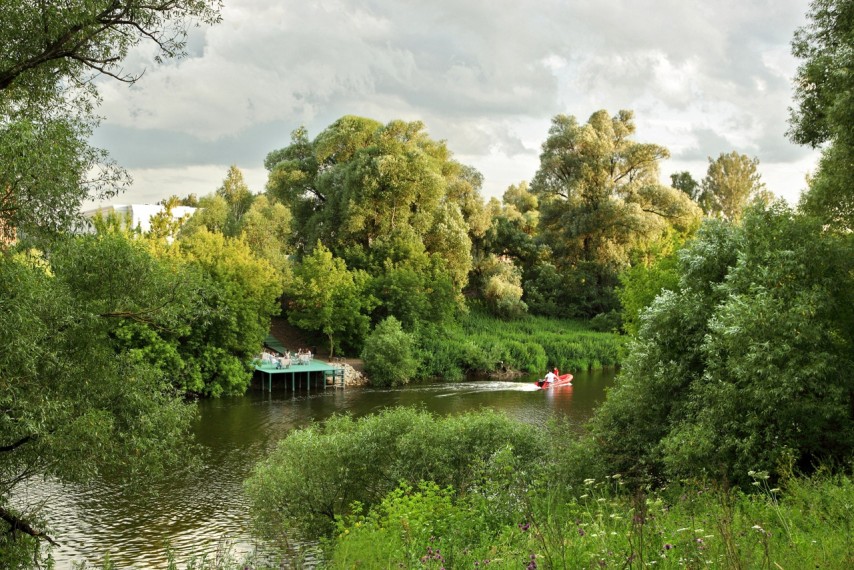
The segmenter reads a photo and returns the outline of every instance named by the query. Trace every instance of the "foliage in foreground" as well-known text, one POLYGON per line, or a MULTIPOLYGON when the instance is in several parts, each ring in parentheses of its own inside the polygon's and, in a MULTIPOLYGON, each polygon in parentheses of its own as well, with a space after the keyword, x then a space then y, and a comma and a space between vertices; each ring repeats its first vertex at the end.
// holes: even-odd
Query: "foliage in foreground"
POLYGON ((83 285, 95 286, 94 280, 86 280, 86 272, 100 266, 104 257, 89 255, 87 264, 50 266, 41 256, 28 252, 0 254, 0 376, 0 554, 9 559, 21 553, 22 561, 38 559, 38 546, 26 534, 43 537, 42 529, 32 515, 45 505, 10 504, 9 499, 19 485, 33 477, 52 476, 64 481, 85 481, 103 472, 122 473, 134 479, 187 462, 188 434, 194 408, 186 404, 157 366, 127 350, 116 351, 114 334, 123 322, 145 317, 162 326, 169 326, 176 313, 161 303, 184 290, 168 272, 133 272, 152 262, 137 250, 120 247, 99 250, 105 258, 120 253, 132 265, 112 274, 96 274, 111 295, 90 297, 83 285), (161 313, 144 312, 153 306, 161 306, 161 313), (133 278, 133 287, 122 278, 133 278))
POLYGON ((370 510, 340 519, 329 548, 327 568, 487 568, 506 569, 566 568, 813 568, 844 569, 854 564, 854 543, 851 532, 851 519, 854 514, 854 485, 849 477, 794 479, 782 490, 765 487, 763 474, 755 474, 763 492, 750 494, 700 485, 678 485, 660 492, 634 495, 623 492, 619 476, 584 481, 573 496, 565 497, 552 481, 535 480, 529 484, 508 476, 476 492, 462 493, 430 483, 415 488, 403 485, 387 495, 382 502, 370 510), (497 512, 495 506, 512 505, 497 512))
POLYGON ((492 411, 473 412, 453 417, 438 418, 429 413, 409 408, 395 408, 356 420, 349 416, 336 416, 321 424, 317 424, 290 433, 270 456, 256 467, 246 486, 257 527, 264 537, 278 539, 288 529, 300 536, 316 537, 332 530, 337 517, 348 515, 378 503, 402 481, 412 485, 425 481, 464 490, 478 484, 480 471, 499 451, 504 450, 523 464, 534 460, 543 454, 541 438, 530 438, 529 428, 492 411))
POLYGON ((788 469, 777 473, 778 487, 771 487, 769 473, 752 471, 744 475, 753 482, 746 489, 732 488, 711 479, 676 481, 656 490, 634 487, 619 474, 606 475, 593 441, 566 437, 566 424, 552 423, 536 438, 529 437, 531 428, 486 411, 441 419, 404 407, 354 421, 346 416, 292 433, 247 482, 259 528, 268 539, 295 533, 302 538, 321 538, 324 568, 647 568, 848 568, 854 561, 854 484, 849 471, 821 471, 812 477, 794 476, 788 469))
POLYGON ((756 468, 772 471, 792 459, 806 473, 818 463, 845 461, 854 451, 854 385, 851 381, 854 352, 854 239, 826 231, 818 220, 796 214, 780 204, 748 213, 742 226, 709 223, 680 255, 678 288, 661 294, 642 316, 640 331, 616 385, 596 415, 594 431, 612 471, 636 476, 644 480, 710 476, 745 486, 750 483, 745 473, 756 468))

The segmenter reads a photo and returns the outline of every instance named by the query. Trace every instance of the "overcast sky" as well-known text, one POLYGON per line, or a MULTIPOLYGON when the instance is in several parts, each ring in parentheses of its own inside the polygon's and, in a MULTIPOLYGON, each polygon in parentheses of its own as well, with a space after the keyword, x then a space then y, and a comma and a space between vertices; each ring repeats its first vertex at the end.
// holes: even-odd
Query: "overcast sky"
POLYGON ((698 181, 705 175, 709 157, 734 150, 759 159, 762 176, 771 191, 795 203, 816 160, 816 152, 792 144, 785 138, 796 61, 789 52, 794 29, 804 24, 809 0, 245 0, 224 0, 221 25, 192 31, 187 59, 162 65, 152 63, 152 46, 142 46, 126 61, 125 70, 146 72, 133 87, 113 81, 101 81, 103 121, 93 140, 134 175, 134 187, 116 202, 154 202, 171 195, 208 194, 219 188, 231 164, 239 166, 254 193, 263 191, 267 175, 262 163, 268 152, 288 145, 291 131, 304 124, 312 138, 342 115, 355 114, 385 122, 395 119, 422 120, 433 139, 443 139, 459 161, 475 167, 484 175, 484 197, 501 196, 508 185, 533 178, 552 116, 569 113, 584 123, 595 110, 634 110, 638 141, 664 145, 673 157, 662 165, 662 179, 669 182, 669 173, 688 169, 698 181))

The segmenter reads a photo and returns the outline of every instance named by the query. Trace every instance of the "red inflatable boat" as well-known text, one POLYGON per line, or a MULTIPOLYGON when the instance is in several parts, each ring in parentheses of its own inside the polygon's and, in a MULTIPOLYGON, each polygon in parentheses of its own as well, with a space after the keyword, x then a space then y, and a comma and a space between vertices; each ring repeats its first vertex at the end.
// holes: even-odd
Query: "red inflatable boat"
POLYGON ((570 386, 572 385, 573 374, 568 373, 558 376, 557 380, 553 382, 546 382, 543 380, 536 382, 535 385, 540 388, 545 389, 553 387, 570 386))

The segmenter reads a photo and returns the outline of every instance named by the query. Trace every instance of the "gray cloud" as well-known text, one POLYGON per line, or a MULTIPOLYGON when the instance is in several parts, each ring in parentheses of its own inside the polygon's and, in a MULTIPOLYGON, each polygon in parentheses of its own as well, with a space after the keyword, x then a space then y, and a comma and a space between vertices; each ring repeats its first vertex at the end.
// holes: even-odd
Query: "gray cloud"
POLYGON ((409 0, 328 0, 320 3, 289 0, 228 0, 219 26, 192 32, 187 59, 154 67, 149 46, 136 50, 126 64, 133 69, 148 68, 142 80, 132 87, 107 81, 101 83, 106 120, 94 139, 130 168, 179 168, 183 165, 260 164, 268 151, 287 145, 291 129, 306 124, 313 136, 344 113, 368 116, 384 122, 397 118, 423 121, 433 137, 447 140, 450 149, 484 172, 488 193, 499 196, 507 185, 532 177, 550 116, 567 112, 585 120, 595 109, 635 109, 639 139, 669 146, 675 157, 688 160, 734 149, 770 162, 800 161, 806 153, 783 138, 795 64, 787 47, 796 27, 802 25, 809 0, 728 0, 711 3, 694 0, 602 0, 586 2, 547 0, 531 3, 503 0, 437 0, 428 3, 409 0))

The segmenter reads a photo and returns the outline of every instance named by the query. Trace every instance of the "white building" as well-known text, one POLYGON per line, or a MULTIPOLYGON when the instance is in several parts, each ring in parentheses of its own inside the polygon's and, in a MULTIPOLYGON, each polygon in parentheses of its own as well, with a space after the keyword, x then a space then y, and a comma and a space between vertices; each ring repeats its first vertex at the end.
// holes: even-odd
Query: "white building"
MULTIPOLYGON (((89 221, 99 215, 105 218, 111 215, 118 217, 122 219, 126 218, 130 218, 130 228, 138 230, 143 233, 148 233, 151 228, 151 217, 164 211, 164 206, 159 204, 135 204, 125 205, 117 204, 91 209, 83 212, 83 216, 89 221)), ((179 220, 190 216, 195 212, 197 208, 185 206, 177 206, 172 208, 172 215, 174 219, 179 220)))

